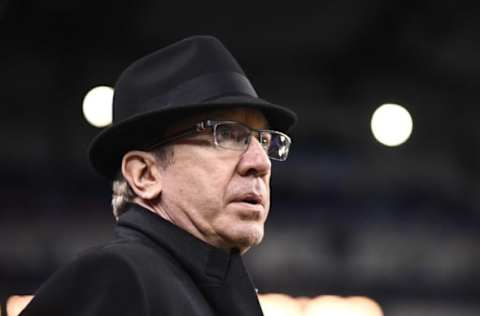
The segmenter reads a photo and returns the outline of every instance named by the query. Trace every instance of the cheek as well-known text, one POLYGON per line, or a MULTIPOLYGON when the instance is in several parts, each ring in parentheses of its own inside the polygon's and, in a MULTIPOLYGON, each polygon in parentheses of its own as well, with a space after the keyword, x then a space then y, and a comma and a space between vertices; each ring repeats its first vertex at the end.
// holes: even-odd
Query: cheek
POLYGON ((225 195, 228 189, 232 172, 226 167, 226 163, 221 161, 216 162, 212 159, 203 159, 199 158, 195 160, 184 160, 171 166, 172 169, 168 172, 168 177, 166 178, 165 191, 175 195, 178 200, 182 200, 190 205, 185 207, 203 208, 202 213, 206 215, 206 212, 212 213, 215 211, 219 212, 218 208, 223 207, 225 195))

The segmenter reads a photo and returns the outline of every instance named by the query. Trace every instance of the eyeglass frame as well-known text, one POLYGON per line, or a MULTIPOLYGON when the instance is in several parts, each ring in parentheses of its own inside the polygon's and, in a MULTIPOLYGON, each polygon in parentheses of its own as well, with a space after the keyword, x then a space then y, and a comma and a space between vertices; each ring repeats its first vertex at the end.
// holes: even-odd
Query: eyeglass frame
MULTIPOLYGON (((195 124, 195 126, 182 131, 178 132, 163 139, 150 145, 146 146, 146 150, 152 150, 159 146, 167 144, 188 136, 206 131, 209 128, 211 128, 213 132, 213 140, 216 147, 218 147, 226 149, 235 150, 237 149, 223 147, 217 142, 216 129, 219 124, 227 123, 228 124, 237 124, 242 126, 249 130, 250 134, 248 138, 248 142, 243 150, 243 152, 247 150, 250 144, 250 140, 254 132, 255 132, 259 135, 264 132, 279 134, 284 137, 288 140, 288 150, 290 147, 292 142, 290 137, 284 133, 279 131, 272 130, 266 129, 255 129, 248 126, 242 123, 235 121, 225 121, 205 120, 195 124)), ((287 156, 285 159, 280 159, 268 156, 268 151, 265 149, 266 154, 270 159, 278 161, 285 161, 288 157, 288 151, 287 156)))

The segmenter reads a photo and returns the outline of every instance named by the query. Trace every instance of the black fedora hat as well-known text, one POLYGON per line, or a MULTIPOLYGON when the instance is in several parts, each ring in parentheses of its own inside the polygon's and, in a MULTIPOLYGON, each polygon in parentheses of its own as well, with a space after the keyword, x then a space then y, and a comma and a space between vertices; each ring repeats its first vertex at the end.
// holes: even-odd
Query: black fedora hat
POLYGON ((94 138, 90 146, 89 157, 94 169, 100 174, 112 180, 120 168, 123 155, 130 150, 143 149, 161 139, 163 130, 176 121, 198 111, 213 109, 226 109, 240 106, 258 109, 265 115, 272 129, 288 132, 296 123, 296 116, 294 112, 284 107, 270 103, 258 97, 254 89, 241 68, 234 58, 219 40, 211 36, 193 36, 180 41, 140 59, 129 66, 120 76, 115 86, 113 102, 113 123, 94 138))

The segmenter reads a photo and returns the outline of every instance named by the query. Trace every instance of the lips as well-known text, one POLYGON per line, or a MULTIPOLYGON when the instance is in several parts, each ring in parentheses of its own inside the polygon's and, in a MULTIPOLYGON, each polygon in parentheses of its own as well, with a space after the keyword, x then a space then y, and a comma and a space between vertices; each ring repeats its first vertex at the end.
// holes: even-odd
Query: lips
POLYGON ((253 221, 257 221, 265 219, 267 209, 265 205, 266 201, 261 194, 258 194, 254 192, 250 192, 238 195, 237 195, 232 199, 230 200, 230 204, 234 206, 237 214, 242 220, 253 221))
POLYGON ((267 210, 265 205, 266 201, 261 195, 253 192, 243 194, 239 195, 232 199, 230 203, 236 205, 237 213, 242 219, 249 220, 258 220, 263 219, 267 210))
POLYGON ((261 195, 260 194, 252 193, 246 193, 235 197, 232 201, 232 202, 236 202, 245 203, 253 205, 262 205, 263 207, 263 199, 261 195))

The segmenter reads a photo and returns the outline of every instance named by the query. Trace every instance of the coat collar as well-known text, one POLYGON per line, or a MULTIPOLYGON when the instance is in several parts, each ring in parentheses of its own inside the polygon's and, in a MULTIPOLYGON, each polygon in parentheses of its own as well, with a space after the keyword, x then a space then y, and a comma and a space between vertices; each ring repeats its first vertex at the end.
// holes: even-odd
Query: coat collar
POLYGON ((219 315, 262 315, 257 296, 249 275, 244 266, 242 258, 238 250, 227 251, 223 249, 216 248, 198 239, 184 230, 176 226, 157 215, 136 204, 131 204, 128 211, 121 215, 117 224, 119 234, 123 228, 140 234, 140 238, 146 237, 170 253, 189 273, 219 315))

